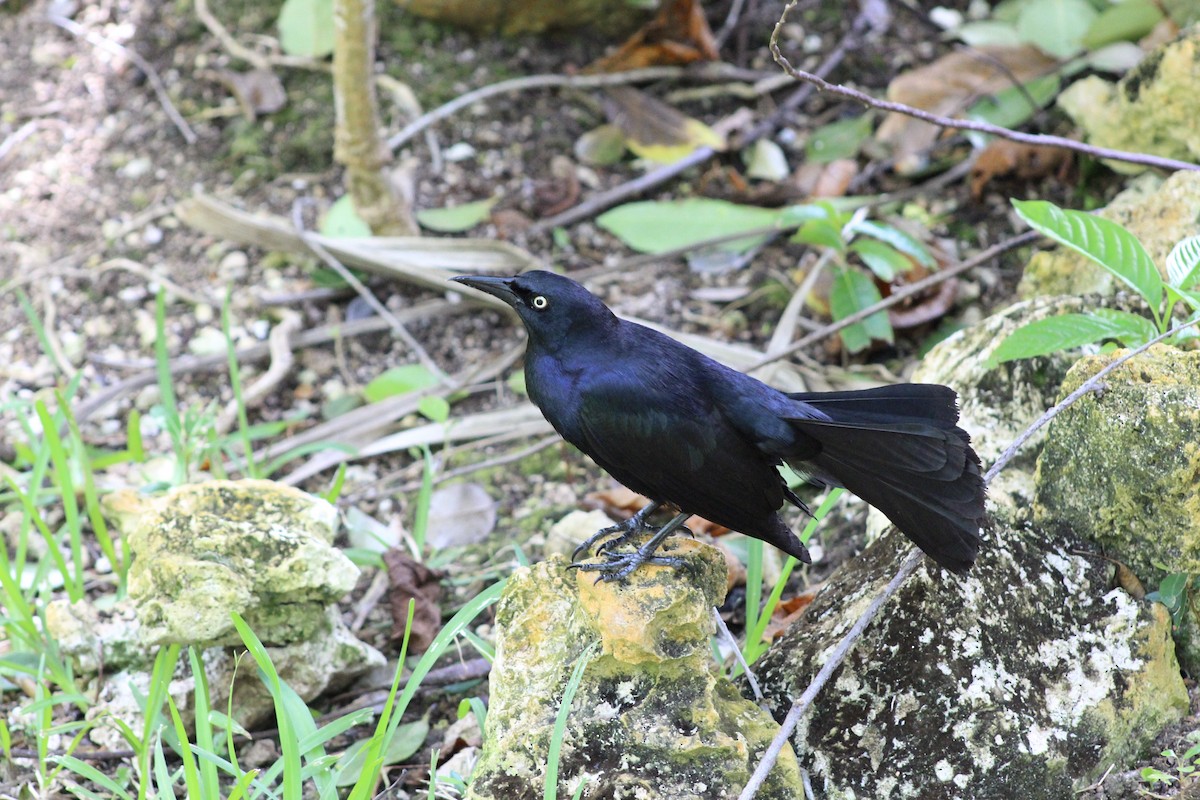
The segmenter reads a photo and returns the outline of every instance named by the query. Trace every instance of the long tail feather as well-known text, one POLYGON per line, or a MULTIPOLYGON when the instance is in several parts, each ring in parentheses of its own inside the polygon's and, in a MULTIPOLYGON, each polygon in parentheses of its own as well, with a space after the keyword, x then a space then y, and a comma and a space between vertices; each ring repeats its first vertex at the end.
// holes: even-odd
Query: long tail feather
POLYGON ((884 513, 904 534, 941 565, 961 575, 974 563, 980 544, 979 530, 984 520, 984 492, 979 459, 970 446, 969 434, 957 427, 956 394, 948 387, 925 384, 903 384, 864 391, 789 395, 815 408, 824 419, 799 413, 788 421, 817 445, 806 443, 804 459, 793 466, 846 488, 884 513))

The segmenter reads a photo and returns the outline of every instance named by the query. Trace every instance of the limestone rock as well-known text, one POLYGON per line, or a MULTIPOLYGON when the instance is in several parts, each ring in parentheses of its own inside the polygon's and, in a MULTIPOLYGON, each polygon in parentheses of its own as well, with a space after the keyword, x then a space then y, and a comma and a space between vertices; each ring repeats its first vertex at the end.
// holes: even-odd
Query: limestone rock
MULTIPOLYGON (((1109 590, 1109 569, 1104 562, 1071 554, 1071 544, 1038 529, 1018 529, 1003 512, 992 535, 1004 544, 985 548, 970 575, 962 580, 927 563, 905 583, 836 672, 792 738, 821 796, 835 800, 853 798, 972 798, 976 800, 1071 800, 1112 765, 1128 765, 1141 755, 1161 729, 1187 712, 1188 699, 1175 658, 1168 615, 1162 605, 1136 601, 1119 589, 1109 590)), ((756 666, 761 683, 780 719, 871 599, 879 594, 899 565, 908 546, 893 538, 879 542, 836 574, 809 609, 756 666)))
MULTIPOLYGON (((1085 396, 1053 420, 1038 465, 1035 517, 1040 523, 1067 530, 1102 544, 1107 554, 1128 564, 1144 580, 1152 577, 1155 583, 1169 572, 1200 574, 1200 351, 1184 352, 1158 344, 1149 351, 1117 368, 1104 379, 1104 392, 1085 396)), ((1064 396, 1126 351, 1083 358, 1071 369, 1060 391, 1064 396)))
MULTIPOLYGON (((867 630, 800 725, 792 741, 818 786, 818 796, 833 798, 1007 798, 1068 800, 1110 767, 1131 765, 1163 727, 1186 713, 1187 701, 1164 608, 1109 588, 1110 565, 1074 552, 1088 545, 1047 521, 1032 523, 1036 461, 1046 429, 1032 438, 989 487, 989 525, 977 564, 966 578, 958 578, 925 561, 867 630)), ((986 468, 1034 420, 1055 402, 1074 357, 1064 353, 988 367, 985 362, 1007 333, 1027 321, 1095 304, 1085 298, 1040 298, 1019 304, 938 344, 915 373, 912 380, 946 383, 960 392, 961 424, 970 433, 986 468)), ((806 613, 755 666, 776 718, 782 718, 840 640, 895 573, 910 545, 894 530, 833 575, 806 613)))
MULTIPOLYGON (((491 675, 487 735, 468 798, 506 800, 541 798, 550 736, 566 682, 579 655, 598 640, 600 648, 588 664, 572 707, 560 761, 558 797, 569 797, 583 780, 583 798, 706 800, 737 797, 778 726, 720 675, 708 652, 708 639, 713 630, 712 607, 723 600, 726 572, 724 557, 711 546, 675 537, 664 545, 664 551, 688 559, 682 569, 642 566, 624 582, 596 584, 593 574, 566 571, 559 556, 515 573, 497 609, 497 656, 491 675)), ((786 749, 759 797, 791 799, 804 796, 794 755, 786 749)))
POLYGON ((237 610, 265 644, 280 644, 307 639, 326 626, 326 607, 354 587, 359 570, 332 544, 337 524, 337 510, 325 501, 270 480, 216 481, 178 487, 134 510, 126 507, 118 516, 134 559, 129 572, 129 593, 134 601, 147 643, 232 644, 238 641, 229 613, 237 610))
MULTIPOLYGON (((1114 85, 1095 76, 1076 82, 1060 95, 1058 103, 1085 131, 1091 143, 1110 148, 1147 153, 1193 162, 1200 160, 1200 128, 1195 124, 1200 114, 1200 28, 1195 27, 1178 39, 1163 45, 1149 54, 1114 85)), ((1121 162, 1106 162, 1119 170, 1137 172, 1146 168, 1121 162)))

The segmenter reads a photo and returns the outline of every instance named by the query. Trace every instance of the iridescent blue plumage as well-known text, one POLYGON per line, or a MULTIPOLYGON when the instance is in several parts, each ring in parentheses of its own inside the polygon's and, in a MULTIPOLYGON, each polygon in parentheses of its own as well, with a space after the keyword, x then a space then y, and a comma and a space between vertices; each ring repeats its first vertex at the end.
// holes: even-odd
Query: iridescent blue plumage
MULTIPOLYGON (((511 278, 462 277, 455 280, 501 298, 516 310, 530 335, 525 366, 528 393, 557 431, 623 484, 659 503, 666 503, 767 542, 807 562, 807 551, 777 513, 786 500, 801 505, 776 470, 783 461, 828 484, 842 485, 880 509, 923 550, 948 569, 964 573, 976 556, 984 513, 984 491, 977 459, 957 421, 954 391, 942 386, 910 384, 856 392, 787 395, 648 328, 618 318, 582 285, 554 273, 534 271, 511 278)), ((611 570, 600 564, 604 577, 619 577, 647 559, 609 553, 611 570)))

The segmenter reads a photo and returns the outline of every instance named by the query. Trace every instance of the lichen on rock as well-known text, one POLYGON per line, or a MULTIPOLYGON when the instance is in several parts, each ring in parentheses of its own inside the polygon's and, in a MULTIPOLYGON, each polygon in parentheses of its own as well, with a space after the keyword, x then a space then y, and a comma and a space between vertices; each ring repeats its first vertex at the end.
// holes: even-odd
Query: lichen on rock
MULTIPOLYGON (((726 575, 724 556, 714 547, 675 537, 664 544, 665 552, 687 559, 679 569, 652 565, 640 567, 626 581, 596 584, 594 574, 568 571, 560 556, 515 573, 497 609, 497 654, 491 677, 491 696, 484 747, 468 798, 510 800, 542 797, 549 739, 565 684, 576 660, 592 644, 599 644, 574 700, 561 755, 558 796, 569 797, 583 781, 583 797, 700 800, 737 797, 778 727, 719 673, 708 650, 713 605, 723 599, 726 575)), ((759 797, 790 799, 803 796, 794 755, 787 748, 759 797)))

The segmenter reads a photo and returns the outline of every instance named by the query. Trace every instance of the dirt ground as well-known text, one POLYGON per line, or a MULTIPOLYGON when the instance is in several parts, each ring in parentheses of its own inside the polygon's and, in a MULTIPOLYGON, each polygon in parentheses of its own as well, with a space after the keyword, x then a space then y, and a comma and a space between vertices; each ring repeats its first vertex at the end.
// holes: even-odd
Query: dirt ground
MULTIPOLYGON (((107 0, 87 2, 0 2, 0 287, 0 399, 33 397, 79 375, 77 399, 84 400, 147 366, 153 356, 155 292, 164 282, 171 291, 167 330, 171 355, 206 352, 220 328, 220 306, 232 288, 233 332, 239 343, 265 339, 281 301, 301 313, 304 328, 339 321, 354 313, 347 292, 322 292, 313 284, 313 260, 242 248, 188 228, 175 214, 175 204, 201 190, 248 209, 288 216, 297 198, 310 198, 322 209, 343 192, 333 158, 333 105, 328 73, 319 69, 279 68, 288 102, 281 111, 248 120, 219 78, 221 70, 242 67, 198 21, 190 3, 107 0), (196 138, 190 145, 170 119, 129 49, 152 64, 196 138), (47 334, 41 342, 16 299, 23 291, 47 334), (80 36, 50 21, 56 15, 74 20, 80 36)), ((571 227, 564 241, 525 230, 564 190, 551 156, 570 157, 577 137, 604 120, 598 98, 577 92, 539 91, 489 101, 433 129, 444 152, 469 148, 478 157, 445 162, 440 173, 421 138, 400 155, 415 176, 416 205, 425 209, 502 194, 501 214, 474 234, 507 238, 567 273, 615 263, 629 251, 589 221, 571 227)), ((495 40, 437 28, 389 5, 381 7, 380 61, 388 73, 411 87, 426 110, 471 89, 509 76, 576 70, 602 54, 613 41, 562 34, 539 39, 495 40)), ((683 329, 762 347, 787 296, 756 291, 735 312, 695 294, 698 289, 729 286, 758 289, 795 266, 796 251, 778 243, 737 273, 710 277, 691 273, 680 259, 662 259, 596 285, 618 309, 683 329)), ((320 419, 321 403, 338 390, 364 385, 388 366, 413 361, 403 342, 382 335, 300 352, 294 376, 253 411, 254 421, 300 418, 300 427, 320 419)), ((903 67, 926 61, 943 49, 921 14, 896 3, 897 23, 887 39, 854 52, 834 77, 879 93, 903 67)), ((960 183, 929 203, 956 210, 953 222, 935 222, 933 234, 963 256, 1012 232, 1005 198, 1055 192, 1053 185, 1002 184, 976 204, 960 183)), ((410 331, 447 372, 496 355, 518 340, 510 320, 486 312, 414 323, 410 331)), ((961 302, 949 316, 969 319, 1008 301, 1020 268, 1015 256, 964 278, 961 302)), ((729 58, 746 69, 773 70, 764 47, 782 2, 750 3, 729 58)), ((243 42, 269 54, 278 5, 231 2, 212 2, 212 11, 243 42)), ((84 424, 85 438, 95 446, 120 446, 130 409, 148 410, 158 399, 155 386, 98 409, 84 424)), ((735 194, 739 157, 735 154, 654 192, 656 197, 735 194)), ((374 464, 345 497, 379 516, 407 513, 411 499, 372 492, 372 479, 409 466, 404 458, 374 464)), ((864 359, 817 351, 818 360, 903 374, 930 329, 864 359)), ((231 393, 224 373, 199 373, 177 381, 181 406, 229 401, 231 393)), ((814 60, 842 34, 847 18, 829 11, 811 18, 814 60)), ((437 294, 396 283, 374 282, 372 287, 393 311, 437 294)), ((638 175, 628 163, 585 173, 584 196, 638 175)), ((508 485, 495 487, 504 514, 540 483, 514 470, 508 485)), ((746 102, 720 96, 686 104, 684 111, 711 122, 746 102)), ((605 485, 585 463, 559 448, 581 493, 605 485)), ((859 190, 863 193, 899 188, 903 183, 883 171, 859 190)), ((0 417, 0 460, 10 458, 14 420, 0 417)), ((401 112, 385 98, 381 108, 389 134, 403 125, 401 112)), ((819 99, 797 115, 830 118, 840 108, 819 99)), ((381 609, 376 640, 388 650, 388 619, 381 609)), ((465 406, 478 408, 504 400, 500 389, 465 406)), ((718 25, 729 3, 716 2, 709 16, 718 25)), ((164 452, 170 445, 162 432, 146 446, 164 452)), ((763 97, 749 105, 762 114, 777 98, 763 97)))

